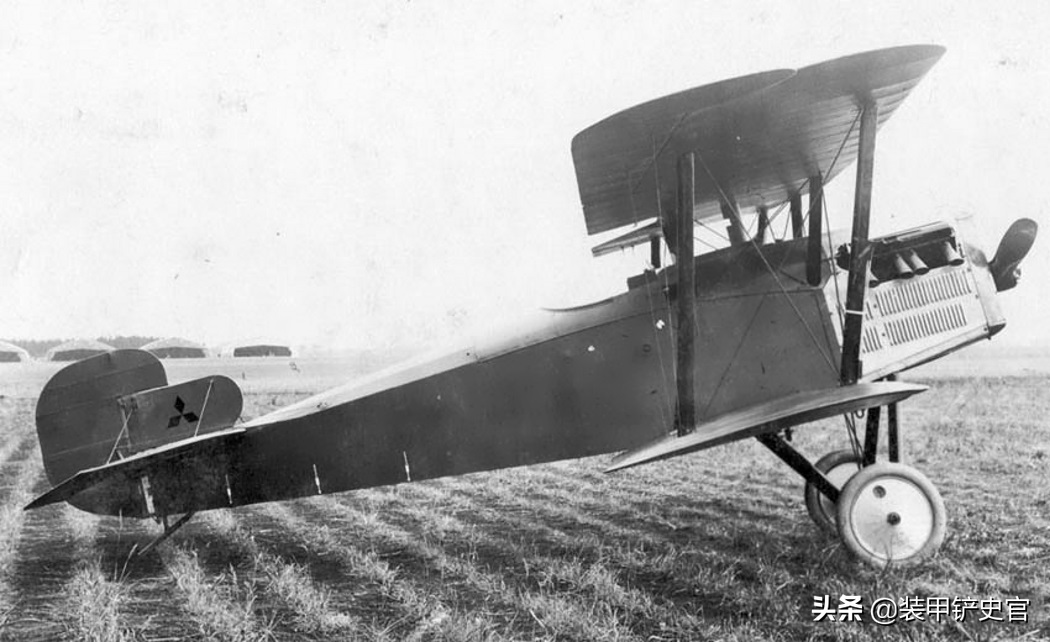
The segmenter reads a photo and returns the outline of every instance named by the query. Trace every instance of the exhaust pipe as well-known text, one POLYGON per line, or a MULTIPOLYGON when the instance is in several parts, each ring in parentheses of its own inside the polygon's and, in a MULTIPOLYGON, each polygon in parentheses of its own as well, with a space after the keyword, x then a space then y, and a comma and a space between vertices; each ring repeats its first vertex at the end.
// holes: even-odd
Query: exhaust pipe
POLYGON ((917 254, 914 250, 909 250, 903 255, 906 261, 916 275, 924 275, 929 272, 929 268, 917 254))
POLYGON ((910 279, 914 277, 915 273, 900 254, 896 254, 894 257, 894 271, 897 278, 906 279, 910 279))
POLYGON ((952 244, 946 241, 942 246, 942 251, 946 263, 951 266, 958 267, 964 263, 963 259, 952 245, 952 244))

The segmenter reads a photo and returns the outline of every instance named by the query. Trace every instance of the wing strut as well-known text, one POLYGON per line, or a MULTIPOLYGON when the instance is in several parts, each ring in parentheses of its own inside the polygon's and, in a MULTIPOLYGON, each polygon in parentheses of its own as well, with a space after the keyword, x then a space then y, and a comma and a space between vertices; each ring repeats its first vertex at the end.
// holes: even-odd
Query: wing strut
POLYGON ((729 200, 721 199, 721 210, 724 218, 729 221, 726 230, 731 245, 735 246, 745 244, 748 240, 740 221, 739 210, 735 202, 729 200))
POLYGON ((801 192, 795 191, 790 194, 790 212, 793 238, 802 238, 805 234, 804 232, 801 196, 801 192))
POLYGON ((871 255, 871 247, 868 237, 872 191, 875 139, 878 115, 878 105, 872 98, 863 104, 860 120, 859 143, 848 279, 840 377, 842 385, 855 384, 861 376, 860 348, 864 311, 864 301, 867 276, 871 255))
POLYGON ((650 264, 655 271, 661 267, 661 248, 660 244, 661 242, 659 237, 650 238, 650 264))
POLYGON ((822 278, 821 268, 822 250, 823 200, 823 176, 818 172, 809 179, 810 184, 809 191, 809 229, 806 266, 807 282, 812 286, 818 286, 822 278))
POLYGON ((755 237, 759 245, 765 244, 768 242, 767 235, 770 229, 770 222, 768 206, 762 205, 756 208, 758 223, 755 237))
POLYGON ((676 224, 677 314, 677 399, 675 427, 680 437, 692 432, 696 425, 694 382, 695 346, 694 338, 696 325, 695 312, 694 220, 695 188, 695 157, 693 152, 687 152, 679 157, 677 165, 678 188, 677 193, 676 224))

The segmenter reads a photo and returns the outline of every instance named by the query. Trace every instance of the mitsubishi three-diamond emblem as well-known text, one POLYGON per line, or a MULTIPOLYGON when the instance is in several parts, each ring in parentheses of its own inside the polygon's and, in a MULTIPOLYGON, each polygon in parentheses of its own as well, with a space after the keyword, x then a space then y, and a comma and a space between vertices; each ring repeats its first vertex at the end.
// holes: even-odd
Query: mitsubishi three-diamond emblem
POLYGON ((167 428, 170 429, 178 426, 184 418, 189 423, 194 423, 198 421, 199 417, 191 411, 187 412, 185 410, 185 404, 181 397, 177 396, 174 404, 174 408, 177 414, 170 418, 167 428))

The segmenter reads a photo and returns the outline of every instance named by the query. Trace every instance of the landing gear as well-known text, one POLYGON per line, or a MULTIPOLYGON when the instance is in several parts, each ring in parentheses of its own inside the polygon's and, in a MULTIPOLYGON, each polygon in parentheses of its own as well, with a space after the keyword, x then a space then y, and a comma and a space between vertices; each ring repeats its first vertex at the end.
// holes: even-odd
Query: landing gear
POLYGON ((846 547, 861 560, 880 568, 890 565, 906 566, 918 563, 936 552, 944 541, 946 526, 946 514, 943 500, 934 485, 918 470, 899 463, 877 463, 860 470, 843 487, 836 505, 839 535, 846 547))
POLYGON ((777 433, 761 435, 756 438, 806 479, 805 498, 808 513, 819 528, 826 533, 838 536, 849 551, 864 562, 876 567, 914 565, 932 556, 944 542, 947 521, 943 500, 934 485, 918 470, 899 463, 898 421, 896 403, 888 405, 888 462, 876 463, 881 411, 879 405, 868 409, 863 446, 854 438, 854 449, 831 452, 813 464, 777 433))
MULTIPOLYGON (((841 450, 831 452, 823 457, 814 464, 815 468, 825 475, 830 482, 837 488, 841 490, 845 485, 861 468, 861 459, 851 450, 841 450)), ((813 482, 807 480, 804 492, 806 506, 810 516, 821 530, 830 535, 837 535, 838 531, 836 519, 836 504, 824 494, 820 490, 813 482)))

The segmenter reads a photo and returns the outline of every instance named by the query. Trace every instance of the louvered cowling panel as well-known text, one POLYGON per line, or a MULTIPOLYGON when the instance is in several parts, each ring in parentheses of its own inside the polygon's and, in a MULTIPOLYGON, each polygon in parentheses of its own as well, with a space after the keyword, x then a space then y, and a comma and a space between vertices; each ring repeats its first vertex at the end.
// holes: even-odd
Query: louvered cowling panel
POLYGON ((931 352, 985 327, 985 320, 969 265, 938 267, 923 275, 881 283, 877 287, 869 288, 866 298, 864 326, 861 343, 861 352, 865 373, 893 370, 896 363, 908 364, 920 360, 920 356, 931 352))

